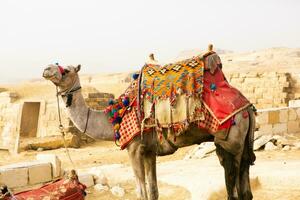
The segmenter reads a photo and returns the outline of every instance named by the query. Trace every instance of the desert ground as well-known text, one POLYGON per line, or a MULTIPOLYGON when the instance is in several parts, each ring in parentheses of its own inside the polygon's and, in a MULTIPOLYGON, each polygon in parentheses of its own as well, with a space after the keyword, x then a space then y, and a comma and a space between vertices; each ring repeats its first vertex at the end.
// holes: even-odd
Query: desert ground
MULTIPOLYGON (((219 164, 217 157, 214 153, 203 159, 194 159, 184 160, 185 155, 193 149, 196 145, 180 149, 175 154, 168 156, 158 157, 158 177, 159 183, 160 199, 164 200, 171 199, 177 200, 200 199, 207 199, 212 200, 225 199, 225 194, 223 174, 223 169, 219 164), (212 190, 215 192, 201 192, 202 189, 212 190), (213 187, 222 189, 215 189, 213 187)), ((299 199, 300 195, 299 167, 300 165, 300 150, 294 150, 286 151, 277 150, 273 151, 256 151, 257 158, 256 165, 251 167, 251 181, 254 199, 259 200, 265 200, 269 199, 278 200, 292 200, 299 199)), ((104 141, 99 141, 92 144, 86 145, 79 149, 69 148, 71 156, 76 168, 81 172, 94 167, 98 167, 103 170, 108 179, 110 185, 118 185, 125 190, 125 194, 122 198, 112 195, 110 191, 97 191, 92 188, 88 189, 87 200, 93 200, 110 199, 115 200, 126 199, 131 200, 136 199, 135 187, 135 183, 133 175, 126 150, 122 151, 112 142, 104 141)), ((21 152, 18 156, 12 157, 5 151, 0 151, 1 160, 0 165, 9 164, 17 162, 35 160, 35 156, 40 152, 34 151, 21 152)), ((68 169, 73 168, 67 157, 64 149, 44 151, 43 153, 48 153, 55 154, 61 159, 63 168, 68 169)))

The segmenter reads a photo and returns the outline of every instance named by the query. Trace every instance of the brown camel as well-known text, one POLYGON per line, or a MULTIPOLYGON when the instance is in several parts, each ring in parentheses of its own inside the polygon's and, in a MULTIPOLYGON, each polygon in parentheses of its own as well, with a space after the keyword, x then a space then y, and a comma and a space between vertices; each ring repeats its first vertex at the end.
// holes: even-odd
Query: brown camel
MULTIPOLYGON (((157 134, 154 129, 149 132, 144 134, 142 138, 138 136, 133 139, 131 143, 127 146, 128 153, 131 161, 137 184, 138 198, 144 200, 157 200, 159 195, 157 184, 156 165, 156 156, 172 154, 179 148, 208 141, 213 141, 217 147, 216 151, 221 164, 224 168, 225 172, 225 183, 229 200, 237 199, 242 200, 249 200, 253 198, 250 186, 249 175, 249 166, 254 163, 255 157, 252 146, 255 123, 255 117, 252 109, 249 106, 246 110, 250 113, 248 118, 244 118, 241 112, 237 113, 235 119, 236 124, 231 127, 229 134, 226 140, 215 138, 205 130, 192 125, 187 129, 185 134, 181 134, 173 144, 166 142, 158 142, 157 138, 157 134), (146 178, 148 182, 148 191, 146 187, 146 178)), ((80 89, 81 88, 78 73, 80 69, 80 64, 76 67, 70 66, 63 70, 56 65, 50 65, 43 71, 43 77, 48 80, 52 81, 58 88, 64 102, 66 103, 69 116, 78 129, 95 139, 112 140, 114 134, 112 125, 108 120, 108 116, 102 111, 98 111, 90 109, 86 105, 80 89), (89 119, 87 124, 87 117, 89 119)))

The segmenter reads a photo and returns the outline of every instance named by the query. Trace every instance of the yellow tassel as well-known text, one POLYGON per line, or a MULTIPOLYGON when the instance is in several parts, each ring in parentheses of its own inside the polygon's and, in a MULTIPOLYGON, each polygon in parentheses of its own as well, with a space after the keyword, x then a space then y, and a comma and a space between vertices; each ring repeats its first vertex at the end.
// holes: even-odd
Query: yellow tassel
POLYGON ((119 130, 120 129, 120 125, 119 124, 115 124, 114 126, 114 130, 119 130))

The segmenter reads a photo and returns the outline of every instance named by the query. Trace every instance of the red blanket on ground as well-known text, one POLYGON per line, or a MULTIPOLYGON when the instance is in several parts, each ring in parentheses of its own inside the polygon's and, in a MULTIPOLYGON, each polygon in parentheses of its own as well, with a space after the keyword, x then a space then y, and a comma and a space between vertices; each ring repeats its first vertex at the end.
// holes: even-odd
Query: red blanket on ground
POLYGON ((218 67, 213 75, 209 71, 205 71, 204 76, 204 86, 203 99, 205 107, 207 108, 214 117, 214 118, 218 120, 219 124, 222 124, 233 116, 238 112, 250 105, 250 102, 235 88, 229 85, 229 84, 225 78, 223 72, 218 67))
POLYGON ((15 194, 14 197, 7 197, 3 200, 84 200, 84 191, 86 188, 86 186, 80 183, 75 181, 64 180, 60 180, 53 183, 49 184, 48 184, 38 189, 23 192, 15 194))

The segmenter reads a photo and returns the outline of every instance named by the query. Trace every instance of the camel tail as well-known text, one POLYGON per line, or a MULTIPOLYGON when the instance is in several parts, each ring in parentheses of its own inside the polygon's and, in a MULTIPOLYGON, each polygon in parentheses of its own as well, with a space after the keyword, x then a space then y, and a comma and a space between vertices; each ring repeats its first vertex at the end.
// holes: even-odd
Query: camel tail
POLYGON ((256 122, 255 117, 256 110, 254 106, 252 105, 251 105, 248 110, 249 114, 249 120, 250 120, 248 132, 246 140, 249 140, 245 142, 249 143, 248 144, 249 162, 250 165, 254 165, 255 159, 256 161, 256 157, 255 155, 253 145, 254 147, 254 134, 256 126, 256 122))

